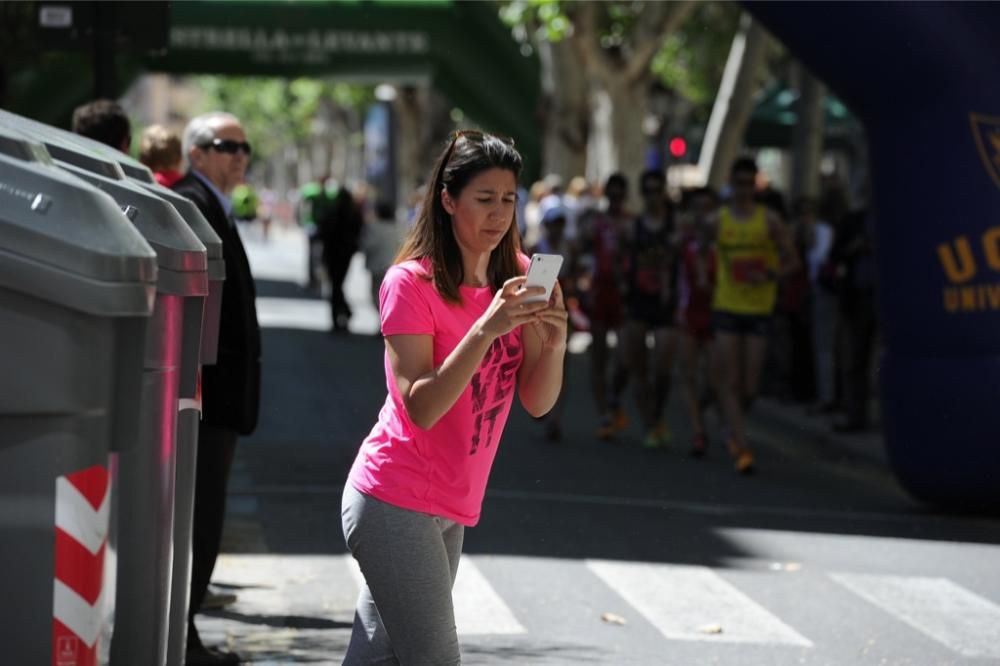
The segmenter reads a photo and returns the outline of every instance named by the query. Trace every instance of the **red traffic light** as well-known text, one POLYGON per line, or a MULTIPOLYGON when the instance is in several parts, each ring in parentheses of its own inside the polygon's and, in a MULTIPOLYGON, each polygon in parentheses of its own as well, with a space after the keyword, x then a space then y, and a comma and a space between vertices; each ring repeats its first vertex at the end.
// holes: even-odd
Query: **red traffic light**
POLYGON ((683 157, 687 151, 687 142, 681 137, 673 137, 669 142, 668 146, 670 154, 674 157, 677 158, 683 157))

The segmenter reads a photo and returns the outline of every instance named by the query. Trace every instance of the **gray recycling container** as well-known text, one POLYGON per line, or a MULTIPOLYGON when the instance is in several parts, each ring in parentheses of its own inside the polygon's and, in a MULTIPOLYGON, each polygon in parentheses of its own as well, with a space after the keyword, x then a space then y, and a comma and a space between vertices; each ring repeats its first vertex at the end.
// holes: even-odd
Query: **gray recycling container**
POLYGON ((55 133, 60 139, 77 144, 119 165, 126 176, 171 203, 206 247, 208 266, 209 292, 207 299, 187 298, 185 304, 175 462, 174 552, 168 624, 167 666, 182 666, 186 652, 192 557, 192 538, 198 435, 201 414, 200 393, 200 365, 212 365, 216 362, 225 266, 221 240, 193 202, 169 189, 160 186, 146 166, 121 152, 91 139, 29 121, 32 129, 45 133, 55 133))
POLYGON ((184 315, 183 369, 181 374, 180 399, 177 429, 174 528, 174 561, 168 620, 167 666, 183 666, 186 654, 192 556, 192 536, 199 424, 201 415, 199 364, 212 365, 216 360, 225 267, 222 250, 222 241, 192 201, 156 183, 151 171, 144 165, 121 152, 94 142, 93 147, 117 162, 127 176, 168 201, 176 208, 207 249, 209 294, 202 307, 196 299, 186 299, 189 308, 184 315))
POLYGON ((126 177, 117 163, 68 133, 20 118, 20 129, 35 133, 52 154, 57 165, 102 189, 113 197, 156 252, 159 271, 155 303, 146 344, 142 393, 141 432, 137 442, 119 450, 120 472, 116 480, 120 498, 117 591, 115 629, 111 644, 111 666, 165 665, 174 555, 173 550, 178 411, 182 379, 193 393, 197 382, 201 316, 208 293, 207 250, 171 203, 126 177), (185 364, 185 340, 196 349, 185 364), (193 318, 185 327, 185 315, 193 318))
POLYGON ((216 363, 225 267, 222 251, 222 241, 192 201, 156 183, 148 169, 140 163, 130 164, 119 158, 119 163, 125 173, 171 203, 179 212, 207 249, 208 269, 208 296, 201 305, 190 299, 191 309, 185 313, 185 328, 183 348, 184 368, 181 380, 177 433, 175 491, 174 552, 171 599, 168 620, 167 666, 183 666, 186 654, 192 559, 192 538, 198 438, 201 413, 200 366, 216 363))
POLYGON ((114 554, 109 545, 110 449, 137 439, 144 346, 158 271, 155 253, 108 195, 54 166, 44 148, 17 135, 0 119, 0 322, 0 520, 0 588, 11 612, 4 614, 4 634, 13 638, 5 643, 4 664, 106 664, 114 600, 114 554))
POLYGON ((225 267, 221 240, 193 202, 171 190, 160 186, 146 166, 122 153, 102 146, 118 163, 125 175, 170 202, 177 210, 206 247, 208 263, 209 293, 202 306, 188 298, 190 309, 185 314, 185 330, 183 348, 184 368, 182 372, 177 430, 174 527, 174 558, 168 622, 167 666, 183 666, 186 654, 192 559, 192 538, 199 424, 201 416, 200 383, 200 365, 212 365, 216 362, 225 267), (192 367, 191 359, 197 360, 192 367))

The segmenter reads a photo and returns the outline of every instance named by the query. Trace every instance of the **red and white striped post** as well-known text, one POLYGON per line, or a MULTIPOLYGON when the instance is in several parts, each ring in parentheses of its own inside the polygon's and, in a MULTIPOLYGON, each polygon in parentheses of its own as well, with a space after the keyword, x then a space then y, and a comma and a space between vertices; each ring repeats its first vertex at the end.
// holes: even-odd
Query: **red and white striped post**
POLYGON ((110 501, 109 473, 105 466, 96 465, 56 479, 55 558, 53 609, 52 666, 98 666, 98 640, 101 634, 105 596, 104 565, 109 525, 110 501))

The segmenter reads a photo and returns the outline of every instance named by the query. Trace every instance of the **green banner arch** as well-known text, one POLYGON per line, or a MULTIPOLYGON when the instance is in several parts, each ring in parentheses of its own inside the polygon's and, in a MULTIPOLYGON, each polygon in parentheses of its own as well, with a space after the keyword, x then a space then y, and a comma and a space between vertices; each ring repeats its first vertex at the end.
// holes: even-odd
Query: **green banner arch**
POLYGON ((206 0, 171 3, 168 49, 161 55, 149 56, 143 61, 150 71, 265 76, 339 76, 352 79, 401 81, 427 80, 483 127, 515 138, 525 157, 528 175, 539 172, 541 139, 536 116, 540 91, 539 65, 536 57, 526 57, 498 17, 493 3, 434 1, 399 2, 206 0))

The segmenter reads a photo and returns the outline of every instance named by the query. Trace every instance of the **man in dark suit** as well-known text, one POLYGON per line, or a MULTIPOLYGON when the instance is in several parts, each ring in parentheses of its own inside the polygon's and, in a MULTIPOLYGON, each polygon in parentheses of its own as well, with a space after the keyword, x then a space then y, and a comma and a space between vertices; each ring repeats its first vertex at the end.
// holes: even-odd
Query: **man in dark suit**
POLYGON ((255 305, 255 289, 246 254, 233 220, 230 198, 233 188, 244 180, 251 149, 238 119, 230 114, 214 113, 192 119, 184 133, 183 143, 191 170, 172 188, 194 202, 222 240, 226 273, 223 291, 217 364, 203 367, 202 380, 203 415, 198 439, 197 474, 195 492, 192 555, 191 595, 188 625, 187 666, 239 664, 238 655, 204 647, 192 620, 204 599, 219 550, 225 513, 226 489, 237 437, 251 434, 256 427, 259 407, 261 341, 255 305))

